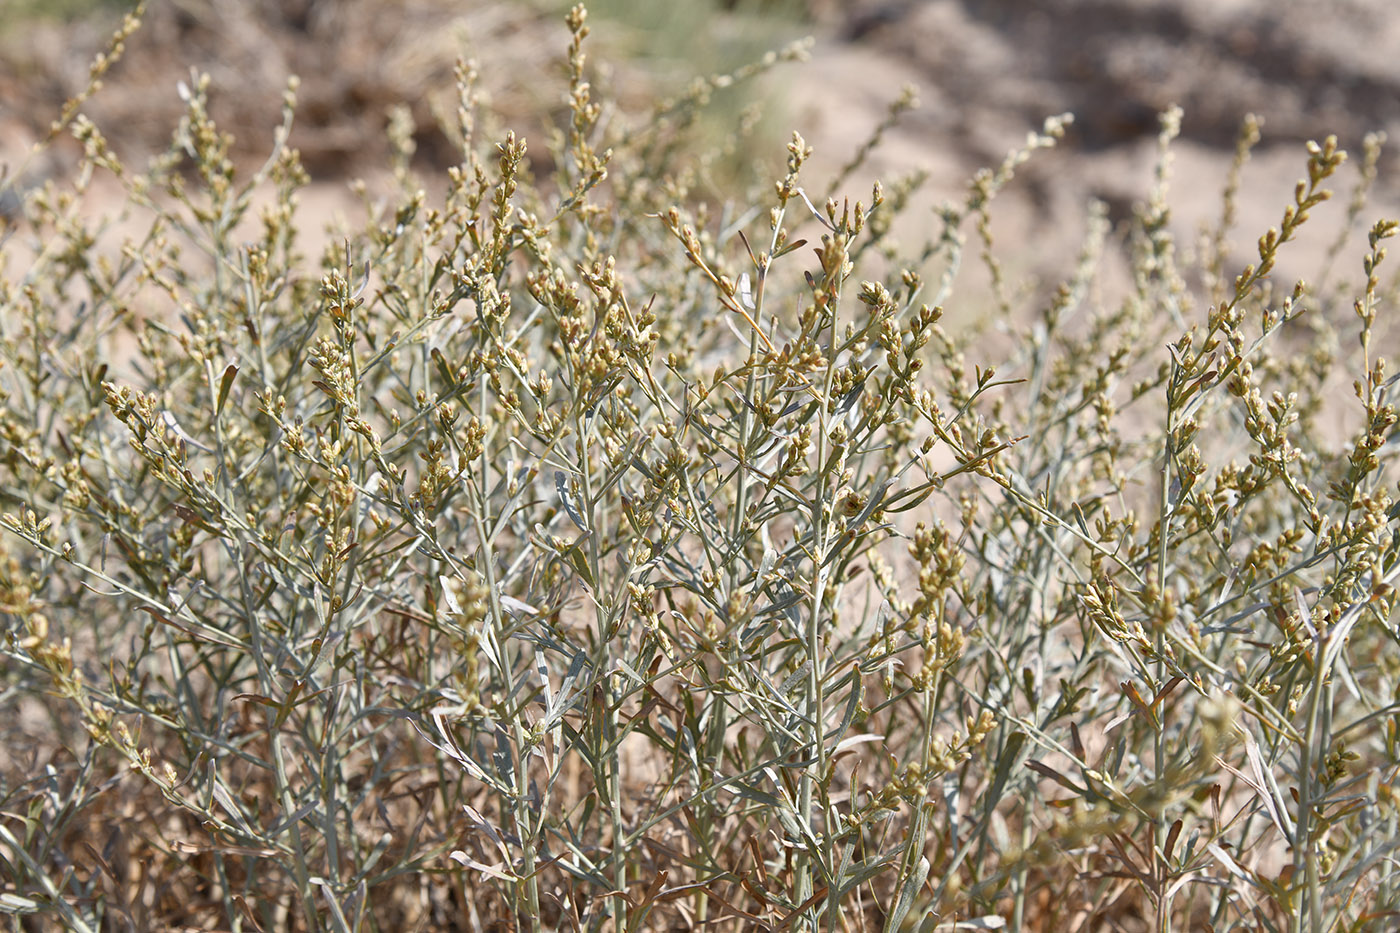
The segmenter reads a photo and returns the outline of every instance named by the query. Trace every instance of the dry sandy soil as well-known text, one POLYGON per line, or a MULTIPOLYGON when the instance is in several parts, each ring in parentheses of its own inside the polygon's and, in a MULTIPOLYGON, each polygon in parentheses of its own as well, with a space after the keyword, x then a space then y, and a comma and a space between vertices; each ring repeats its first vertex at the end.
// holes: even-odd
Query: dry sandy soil
MULTIPOLYGON (((1186 111, 1176 149, 1172 201, 1180 233, 1190 235, 1201 222, 1218 218, 1220 195, 1242 116, 1252 112, 1264 118, 1264 133, 1246 175, 1242 192, 1239 247, 1244 250, 1278 218, 1303 170, 1305 141, 1335 134, 1341 145, 1359 157, 1363 136, 1377 130, 1400 142, 1400 5, 1386 0, 965 0, 869 2, 852 3, 840 28, 818 48, 813 69, 832 103, 820 106, 826 128, 873 113, 885 85, 903 80, 918 84, 924 105, 899 131, 881 158, 890 166, 934 160, 939 184, 995 161, 1046 113, 1073 112, 1075 124, 1062 150, 1033 162, 1000 208, 1019 222, 1001 225, 1008 235, 1041 244, 1081 228, 1077 218, 1089 196, 1105 200, 1114 219, 1125 218, 1149 188, 1155 155, 1158 112, 1175 103, 1186 111)), ((1366 225, 1380 216, 1400 217, 1400 158, 1384 154, 1366 225)), ((1301 245, 1315 251, 1326 238, 1315 237, 1301 245)), ((1348 173, 1339 187, 1342 196, 1355 175, 1348 173)))
MULTIPOLYGON (((905 83, 918 87, 923 106, 894 131, 850 193, 864 196, 870 177, 923 168, 930 171, 926 203, 957 195, 974 169, 997 161, 1047 115, 1071 110, 1077 119, 1064 148, 1032 163, 996 208, 997 235, 1011 253, 1026 244, 1024 274, 1055 275, 1079 240, 1087 200, 1099 197, 1120 221, 1149 190, 1158 112, 1176 102, 1187 112, 1175 158, 1174 217, 1182 235, 1215 217, 1239 119, 1249 111, 1265 118, 1264 135, 1245 180, 1238 245, 1242 252, 1277 218, 1304 166, 1303 142, 1332 133, 1354 154, 1368 131, 1400 132, 1400 4, 1383 0, 810 0, 803 20, 769 28, 775 42, 806 31, 817 37, 811 60, 774 83, 778 118, 817 146, 817 172, 841 165, 905 83)), ((329 214, 350 201, 345 180, 384 165, 383 116, 391 104, 408 103, 420 126, 431 127, 434 108, 450 94, 452 62, 463 48, 478 58, 494 104, 509 115, 558 109, 560 78, 555 63, 567 42, 556 4, 345 0, 156 0, 145 26, 89 111, 122 151, 133 154, 163 148, 181 106, 173 87, 193 66, 210 73, 218 89, 213 113, 255 152, 271 134, 282 86, 291 72, 304 79, 295 138, 318 185, 302 199, 313 213, 329 214)), ((92 22, 12 29, 0 39, 0 160, 14 166, 63 100, 83 84, 87 62, 111 24, 92 22)), ((1400 216, 1400 160, 1387 152, 1366 224, 1381 215, 1400 216)), ((652 63, 613 71, 610 81, 623 93, 705 62, 652 63)), ((419 134, 419 164, 428 171, 453 159, 445 139, 427 129, 419 134)), ((626 46, 627 17, 597 18, 601 48, 626 46)), ((72 152, 62 147, 27 167, 27 182, 61 172, 72 152)), ((1314 271, 1306 258, 1330 238, 1316 235, 1294 254, 1297 274, 1314 271)), ((719 43, 740 24, 718 17, 704 23, 719 43)), ((631 47, 649 45, 633 26, 631 47)))

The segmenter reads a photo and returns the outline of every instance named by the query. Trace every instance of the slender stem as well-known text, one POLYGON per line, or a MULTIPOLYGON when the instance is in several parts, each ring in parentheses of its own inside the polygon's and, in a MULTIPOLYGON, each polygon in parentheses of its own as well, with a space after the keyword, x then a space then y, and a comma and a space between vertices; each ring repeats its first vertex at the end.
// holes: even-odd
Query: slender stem
MULTIPOLYGON (((814 790, 820 795, 822 812, 821 840, 828 846, 827 851, 808 855, 822 859, 828 875, 831 869, 829 847, 832 837, 831 814, 824 785, 828 759, 824 736, 825 710, 822 623, 829 564, 826 558, 830 529, 827 515, 829 490, 827 463, 829 450, 827 399, 831 399, 836 372, 837 312, 843 256, 828 280, 829 350, 833 357, 826 362, 823 390, 817 401, 817 455, 818 473, 812 503, 813 566, 806 650, 810 666, 807 684, 807 710, 814 747, 814 767, 804 770, 800 787, 800 809, 803 820, 811 821, 814 790)), ((805 872, 799 877, 801 900, 809 898, 815 887, 809 858, 805 872)), ((828 892, 827 907, 829 922, 834 923, 839 905, 837 886, 833 884, 828 892)))
MULTIPOLYGON (((535 836, 529 812, 529 758, 528 739, 519 716, 510 716, 511 740, 516 753, 512 807, 512 821, 521 846, 521 863, 519 875, 523 878, 523 912, 517 903, 517 909, 531 933, 540 932, 540 912, 539 883, 536 868, 535 836)), ((478 571, 487 592, 490 620, 495 631, 501 660, 504 693, 506 697, 516 697, 515 672, 516 659, 511 650, 512 638, 506 637, 507 628, 496 578, 487 514, 489 507, 489 455, 483 450, 474 491, 477 501, 472 511, 479 545, 478 571)), ((487 410, 486 384, 484 380, 480 391, 482 411, 487 410)), ((517 902, 522 898, 518 881, 516 887, 517 902)))
POLYGON ((1294 930, 1320 933, 1323 929, 1320 874, 1313 834, 1313 826, 1315 753, 1323 695, 1328 688, 1323 663, 1326 641, 1319 639, 1314 642, 1313 673, 1306 728, 1300 756, 1300 772, 1298 776, 1298 806, 1293 845, 1295 872, 1301 859, 1306 888, 1295 915, 1294 930), (1303 914, 1305 904, 1307 914, 1306 925, 1303 914))

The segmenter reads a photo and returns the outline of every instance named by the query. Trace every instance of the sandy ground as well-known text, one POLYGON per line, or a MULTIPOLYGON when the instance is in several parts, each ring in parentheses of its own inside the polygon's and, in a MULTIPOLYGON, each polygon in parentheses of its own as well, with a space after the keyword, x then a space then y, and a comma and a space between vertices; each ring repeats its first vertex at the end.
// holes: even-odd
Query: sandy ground
MULTIPOLYGON (((998 233, 1011 252, 1020 241, 1044 259, 1033 271, 1051 275, 1077 241, 1089 198, 1106 201, 1111 219, 1123 221, 1149 189, 1156 152, 1157 114, 1174 103, 1185 109, 1181 136, 1175 147, 1171 201, 1176 232, 1188 243, 1202 223, 1215 223, 1241 117, 1250 112, 1264 118, 1263 136, 1244 177, 1235 243, 1241 263, 1251 258, 1253 243, 1280 215, 1305 167, 1305 141, 1333 134, 1358 160, 1364 135, 1378 131, 1400 140, 1400 5, 1382 0, 1261 2, 1257 0, 931 0, 927 2, 872 2, 852 3, 842 27, 820 44, 813 57, 814 86, 807 108, 816 138, 839 142, 851 120, 872 123, 889 88, 907 82, 918 86, 924 106, 896 131, 876 161, 882 171, 920 164, 931 169, 933 194, 952 197, 970 171, 995 162, 1045 115, 1071 111, 1076 119, 1062 149, 1034 160, 997 206, 998 233)), ((1280 266, 1280 276, 1315 274, 1316 258, 1339 229, 1355 171, 1340 175, 1337 203, 1317 214, 1317 225, 1280 266)), ((1363 224, 1400 215, 1400 158, 1387 151, 1363 224)))
MULTIPOLYGON (((1126 220, 1151 186, 1158 112, 1175 102, 1186 110, 1174 164, 1173 219, 1184 243, 1215 218, 1240 118, 1251 111, 1264 118, 1264 135, 1244 179, 1236 244, 1243 264, 1258 236, 1277 220, 1304 168, 1306 140, 1332 134, 1354 154, 1368 131, 1400 137, 1400 4, 1387 0, 811 0, 808 21, 773 28, 774 39, 810 30, 817 38, 810 63, 789 67, 771 86, 781 99, 774 112, 817 148, 812 179, 842 164, 904 85, 916 86, 923 106, 906 118, 847 189, 852 197, 866 197, 870 180, 924 168, 930 176, 904 234, 923 237, 934 224, 925 207, 960 195, 974 170, 996 162, 1049 114, 1074 112, 1075 123, 1061 150, 1038 157, 998 201, 994 228, 1007 255, 1024 257, 1011 271, 1038 279, 1057 277, 1077 248, 1090 198, 1104 200, 1114 221, 1126 220)), ((179 114, 174 84, 195 66, 210 73, 217 89, 214 114, 256 150, 276 123, 279 94, 288 74, 303 76, 295 142, 317 182, 303 197, 312 227, 353 204, 346 181, 384 165, 383 114, 392 104, 407 104, 420 126, 429 126, 451 90, 452 64, 461 48, 478 58, 492 103, 508 113, 541 113, 557 107, 558 60, 567 40, 557 11, 545 3, 342 2, 206 0, 202 3, 157 4, 90 112, 122 151, 138 153, 161 149, 179 114)), ((12 31, 0 41, 0 161, 14 168, 62 99, 82 85, 88 60, 110 25, 92 22, 12 31)), ((1278 269, 1284 278, 1316 274, 1316 258, 1336 233, 1354 171, 1338 183, 1340 197, 1278 269)), ((1387 151, 1364 226, 1380 216, 1400 216, 1400 158, 1387 151)), ((444 139, 420 132, 418 162, 427 172, 452 160, 444 139)), ((62 172, 72 149, 62 146, 24 168, 27 183, 62 172)), ((647 73, 646 67, 611 77, 615 89, 634 90, 647 73)), ((626 27, 602 20, 597 29, 604 43, 626 27)), ((714 21, 715 36, 734 31, 734 22, 714 21)))

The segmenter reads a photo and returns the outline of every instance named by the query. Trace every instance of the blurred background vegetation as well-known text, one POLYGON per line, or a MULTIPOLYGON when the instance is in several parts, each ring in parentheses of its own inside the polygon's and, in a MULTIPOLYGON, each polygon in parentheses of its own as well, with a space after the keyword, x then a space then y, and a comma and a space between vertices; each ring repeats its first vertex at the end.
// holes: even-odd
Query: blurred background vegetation
MULTIPOLYGON (((158 0, 147 8, 143 27, 88 109, 121 154, 160 152, 181 109, 175 82, 188 78, 191 67, 212 74, 214 116, 236 139, 235 155, 255 160, 264 150, 286 80, 295 73, 303 84, 294 141, 317 180, 351 176, 383 165, 390 108, 406 102, 412 110, 420 166, 439 168, 456 161, 456 153, 437 125, 450 102, 452 69, 459 54, 477 62, 491 107, 505 125, 530 135, 540 117, 564 107, 557 81, 565 1, 533 0, 464 4, 447 0, 237 0, 158 0)), ((695 0, 681 4, 651 0, 600 0, 590 5, 590 77, 623 102, 649 101, 682 92, 696 76, 729 72, 802 36, 819 24, 809 0, 695 0)), ((85 79, 87 64, 131 3, 116 0, 7 0, 0 11, 0 120, 36 136, 85 79)), ((756 92, 752 85, 717 90, 711 114, 738 115, 759 96, 772 97, 773 85, 756 92)), ((763 141, 779 152, 788 132, 777 120, 763 141)), ((732 120, 712 116, 701 132, 733 133, 732 120)))

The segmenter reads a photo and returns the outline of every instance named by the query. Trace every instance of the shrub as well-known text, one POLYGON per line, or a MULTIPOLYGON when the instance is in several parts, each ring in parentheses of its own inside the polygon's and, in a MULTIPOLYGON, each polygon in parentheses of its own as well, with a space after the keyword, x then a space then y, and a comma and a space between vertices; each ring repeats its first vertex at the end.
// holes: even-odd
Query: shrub
MULTIPOLYGON (((793 49, 633 116, 606 114, 587 81, 584 9, 569 13, 568 119, 548 145, 554 174, 535 179, 525 139, 480 136, 472 67, 459 69, 461 162, 431 198, 408 171, 411 127, 395 124, 397 190, 308 270, 295 207, 305 175, 287 142, 296 85, 265 166, 243 179, 196 80, 168 152, 139 174, 119 161, 76 101, 61 117, 87 153, 74 179, 32 192, 6 242, 3 306, 3 594, 6 703, 50 717, 47 736, 12 717, 0 828, 5 912, 70 928, 397 929, 1366 929, 1393 917, 1397 733, 1395 421, 1379 311, 1397 297, 1383 260, 1394 221, 1371 226, 1356 285, 1278 287, 1270 273, 1345 159, 1333 140, 1308 146, 1305 180, 1239 272, 1227 252, 1236 189, 1259 127, 1246 120, 1218 226, 1183 263, 1168 222, 1169 147, 1181 114, 1164 114, 1156 186, 1121 239, 1094 205, 1080 261, 1046 300, 1010 298, 988 223, 991 200, 1033 151, 1056 143, 1069 118, 1054 118, 935 217, 940 229, 922 248, 901 250, 889 232, 917 177, 852 201, 809 197, 802 172, 811 150, 794 134, 781 178, 715 203, 695 193, 730 139, 707 151, 687 131, 712 91, 798 55, 793 49), (971 364, 978 341, 939 322, 944 312, 999 315, 1016 340, 996 365, 971 364), (103 172, 126 189, 121 248, 104 248, 113 221, 83 214, 83 192, 103 172), (970 234, 989 276, 987 290, 955 291, 970 234), (1101 260, 1121 253, 1132 273, 1119 295, 1099 294, 1101 260)), ((1345 227, 1357 226, 1381 142, 1371 138, 1345 227)))

